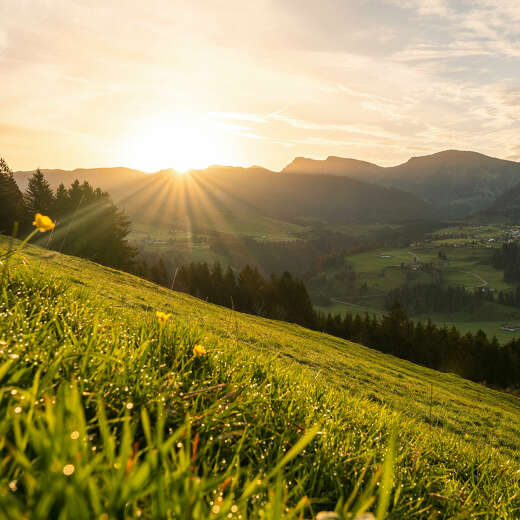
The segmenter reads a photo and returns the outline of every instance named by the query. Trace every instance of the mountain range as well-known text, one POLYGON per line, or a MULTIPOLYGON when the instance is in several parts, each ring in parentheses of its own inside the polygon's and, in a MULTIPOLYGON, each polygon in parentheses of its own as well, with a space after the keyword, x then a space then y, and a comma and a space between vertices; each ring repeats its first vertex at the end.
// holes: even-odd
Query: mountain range
MULTIPOLYGON (((433 206, 412 194, 395 188, 378 185, 347 177, 331 176, 287 175, 257 167, 246 168, 214 166, 203 170, 192 170, 187 175, 168 170, 147 174, 123 168, 64 171, 42 170, 54 189, 59 183, 70 184, 75 180, 85 181, 108 192, 133 220, 149 224, 168 225, 177 220, 187 219, 192 226, 209 227, 231 214, 238 218, 266 217, 291 222, 313 219, 337 224, 369 222, 395 223, 404 221, 430 219, 434 214, 433 206)), ((16 172, 15 177, 24 190, 31 172, 16 172)), ((226 226, 216 226, 220 229, 226 226)))
POLYGON ((323 161, 301 158, 297 158, 281 171, 288 174, 327 175, 345 176, 400 189, 414 194, 442 211, 445 216, 452 217, 463 216, 486 209, 501 196, 520 182, 520 163, 491 157, 475 152, 450 150, 420 157, 414 157, 402 164, 391 167, 382 167, 368 162, 336 157, 329 157, 323 161))
MULTIPOLYGON (((279 172, 255 166, 250 168, 215 166, 200 170, 192 170, 187 174, 179 174, 173 170, 164 170, 151 174, 123 167, 67 170, 42 170, 53 187, 61 183, 68 185, 77 179, 108 191, 133 219, 148 223, 167 225, 174 219, 185 218, 204 227, 226 214, 262 216, 289 221, 312 219, 339 224, 365 222, 395 223, 404 221, 465 216, 487 210, 500 201, 509 201, 507 192, 517 193, 515 200, 520 200, 520 163, 490 157, 474 152, 450 150, 422 157, 415 157, 400 165, 392 167, 382 167, 369 162, 339 157, 328 157, 325 161, 298 157, 279 172)), ((14 172, 21 189, 25 188, 32 172, 14 172)))

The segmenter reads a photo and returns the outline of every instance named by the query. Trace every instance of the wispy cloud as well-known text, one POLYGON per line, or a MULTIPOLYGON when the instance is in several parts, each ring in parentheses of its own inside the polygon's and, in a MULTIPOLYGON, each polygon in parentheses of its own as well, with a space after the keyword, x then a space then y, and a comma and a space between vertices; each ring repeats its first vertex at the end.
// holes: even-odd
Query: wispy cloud
POLYGON ((152 0, 144 4, 138 0, 95 2, 80 0, 20 0, 14 10, 12 0, 0 0, 0 96, 1 154, 8 155, 15 169, 51 165, 64 167, 128 163, 126 140, 137 143, 150 141, 149 136, 200 124, 202 134, 214 133, 215 161, 281 167, 295 156, 347 155, 385 164, 397 163, 412 154, 433 152, 446 147, 472 149, 503 157, 517 157, 520 114, 520 3, 516 0, 327 0, 326 8, 313 0, 255 1, 228 0, 224 2, 152 0))

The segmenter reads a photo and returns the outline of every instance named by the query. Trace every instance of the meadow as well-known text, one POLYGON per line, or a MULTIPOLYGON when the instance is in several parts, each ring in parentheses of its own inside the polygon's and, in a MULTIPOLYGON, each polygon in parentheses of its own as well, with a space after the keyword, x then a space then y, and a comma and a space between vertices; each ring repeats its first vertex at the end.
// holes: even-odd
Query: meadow
MULTIPOLYGON (((177 221, 171 232, 167 227, 137 222, 133 226, 128 238, 133 242, 140 242, 144 240, 164 242, 171 240, 178 243, 180 247, 190 247, 207 238, 207 232, 212 231, 239 236, 251 237, 260 240, 275 241, 282 241, 295 240, 297 234, 305 231, 309 228, 300 225, 267 217, 247 214, 238 214, 231 211, 226 212, 222 211, 219 218, 209 223, 206 233, 200 229, 194 229, 189 219, 177 221), (181 243, 186 242, 187 246, 181 243)), ((162 252, 159 246, 156 251, 162 252)))
MULTIPOLYGON (((503 272, 492 267, 489 262, 494 249, 487 247, 450 247, 421 243, 408 248, 383 248, 347 256, 343 260, 352 267, 356 274, 356 286, 366 283, 367 289, 365 294, 335 294, 330 305, 320 307, 321 311, 335 313, 356 312, 380 315, 384 310, 386 292, 407 284, 428 284, 433 282, 432 275, 421 270, 400 269, 401 263, 411 266, 415 263, 432 263, 441 273, 441 285, 446 286, 463 286, 472 291, 484 286, 496 291, 513 289, 512 285, 503 280, 503 272), (440 250, 447 255, 447 262, 438 258, 440 250)), ((469 314, 462 312, 448 314, 432 313, 425 315, 412 315, 412 319, 425 321, 429 318, 438 325, 455 326, 462 332, 484 330, 490 337, 495 336, 502 342, 508 342, 518 334, 502 330, 501 325, 520 322, 520 310, 495 303, 486 302, 478 313, 469 314)), ((331 278, 339 268, 330 270, 327 274, 331 278)))
POLYGON ((266 217, 246 215, 238 215, 232 212, 221 213, 221 218, 211 223, 211 227, 205 230, 193 229, 188 218, 185 222, 179 222, 171 228, 140 223, 134 223, 128 237, 129 244, 138 249, 140 254, 144 256, 163 257, 177 260, 182 264, 187 264, 191 262, 205 262, 211 264, 219 261, 224 267, 230 264, 231 260, 228 256, 217 253, 210 248, 210 233, 214 231, 231 235, 238 238, 243 237, 253 238, 262 242, 282 242, 298 240, 297 234, 304 232, 307 228, 294 224, 266 217))
MULTIPOLYGON (((293 325, 236 313, 91 262, 30 246, 11 261, 9 275, 2 278, 0 337, 0 444, 2 471, 0 478, 0 514, 7 518, 267 518, 313 518, 321 511, 336 511, 330 518, 352 518, 370 511, 378 518, 517 518, 520 511, 520 482, 519 463, 520 399, 465 380, 453 375, 436 372, 359 345, 293 325)), ((5 252, 8 239, 1 239, 0 246, 5 252)))

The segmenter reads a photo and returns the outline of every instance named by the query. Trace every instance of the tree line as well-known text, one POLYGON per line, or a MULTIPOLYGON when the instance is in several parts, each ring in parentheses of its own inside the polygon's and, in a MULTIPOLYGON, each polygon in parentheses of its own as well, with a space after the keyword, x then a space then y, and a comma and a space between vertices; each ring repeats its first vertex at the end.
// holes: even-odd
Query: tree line
POLYGON ((218 261, 212 265, 205 263, 191 263, 174 270, 161 257, 155 264, 141 263, 138 274, 166 287, 185 292, 209 302, 232 308, 238 311, 299 324, 306 327, 315 327, 315 312, 311 301, 303 282, 294 278, 288 271, 278 276, 274 274, 265 278, 256 267, 247 265, 237 272, 230 267, 224 270, 218 261))
POLYGON ((495 249, 492 258, 492 264, 496 269, 504 271, 504 280, 507 282, 511 282, 515 283, 520 282, 520 248, 517 242, 504 243, 500 249, 495 249))
POLYGON ((476 290, 469 290, 462 286, 453 286, 443 287, 439 284, 431 283, 429 284, 423 284, 407 285, 390 290, 385 297, 385 308, 389 310, 396 301, 400 303, 410 314, 421 314, 429 312, 451 313, 463 311, 474 312, 480 308, 485 301, 494 301, 493 293, 488 289, 483 287, 476 290))
POLYGON ((472 290, 466 288, 462 286, 450 286, 444 287, 439 284, 433 283, 429 284, 423 284, 407 285, 390 290, 385 297, 385 308, 389 309, 397 300, 409 314, 422 314, 430 312, 451 313, 463 311, 473 313, 481 309, 484 302, 492 302, 514 307, 520 307, 520 287, 510 290, 504 290, 497 292, 493 292, 486 287, 482 287, 472 290))
POLYGON ((454 327, 449 328, 436 326, 429 319, 426 323, 410 321, 406 311, 396 302, 387 314, 379 319, 374 316, 354 314, 321 317, 322 329, 331 334, 363 344, 381 351, 437 370, 455 373, 465 378, 503 388, 518 388, 520 381, 520 340, 512 340, 501 347, 495 336, 490 340, 483 331, 463 334, 454 327))
POLYGON ((56 224, 55 228, 42 245, 65 253, 90 259, 105 265, 122 269, 130 269, 137 251, 130 247, 126 239, 130 229, 130 221, 125 215, 112 201, 108 193, 94 188, 87 182, 79 183, 78 179, 67 188, 62 184, 54 191, 39 168, 30 178, 25 193, 21 192, 6 162, 0 158, 0 233, 12 234, 17 225, 21 234, 31 228, 31 223, 36 212, 49 216, 56 224))

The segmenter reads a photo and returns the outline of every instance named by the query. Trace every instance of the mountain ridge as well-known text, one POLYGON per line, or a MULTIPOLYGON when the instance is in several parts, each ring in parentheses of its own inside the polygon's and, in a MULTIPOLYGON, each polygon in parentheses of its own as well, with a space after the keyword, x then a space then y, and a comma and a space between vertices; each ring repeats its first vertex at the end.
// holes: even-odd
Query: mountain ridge
MULTIPOLYGON (((363 180, 337 176, 286 175, 260 167, 235 167, 216 166, 200 170, 191 170, 185 174, 173 175, 169 169, 150 174, 134 171, 128 173, 119 169, 78 169, 65 173, 50 173, 46 175, 52 187, 56 187, 61 181, 68 185, 77 179, 81 182, 85 180, 111 194, 115 202, 123 206, 131 218, 152 223, 160 222, 164 225, 181 216, 189 215, 205 227, 209 220, 216 220, 224 212, 230 211, 238 216, 246 214, 251 216, 258 215, 291 222, 304 218, 309 218, 339 223, 360 222, 397 222, 431 218, 433 214, 432 206, 413 195, 397 188, 370 183, 363 180)), ((29 176, 15 173, 15 177, 23 190, 29 176)))
MULTIPOLYGON (((383 192, 378 188, 391 188, 400 192, 391 192, 390 197, 396 198, 394 214, 406 214, 406 218, 411 218, 410 212, 396 206, 405 204, 403 192, 413 196, 422 201, 423 209, 415 199, 412 205, 416 206, 418 213, 427 214, 426 206, 431 206, 442 212, 445 217, 460 217, 483 211, 520 182, 520 162, 491 157, 479 152, 450 149, 423 156, 415 156, 395 166, 381 166, 367 161, 330 155, 324 160, 301 157, 297 157, 279 172, 255 165, 250 167, 215 165, 202 169, 193 169, 182 175, 172 169, 165 169, 151 174, 125 167, 99 168, 77 168, 73 170, 42 170, 54 188, 61 182, 69 184, 75 180, 86 180, 110 192, 117 201, 133 196, 138 191, 164 177, 176 184, 176 179, 187 179, 212 180, 212 184, 219 185, 219 190, 240 198, 249 205, 257 206, 262 212, 262 205, 270 202, 265 192, 275 198, 279 197, 278 191, 294 190, 293 204, 309 197, 303 190, 306 185, 314 197, 320 194, 328 201, 337 199, 336 189, 345 195, 345 204, 358 205, 352 194, 363 187, 365 194, 370 191, 389 197, 389 192, 383 192), (243 189, 244 180, 251 192, 243 189), (323 190, 326 185, 333 191, 323 190)), ((14 174, 21 189, 25 189, 31 172, 19 171, 14 174)), ((369 205, 370 219, 380 220, 392 213, 379 214, 369 205)), ((370 205, 383 206, 387 203, 370 196, 370 205)), ((342 215, 346 212, 339 209, 340 204, 337 200, 333 205, 342 215)), ((319 218, 326 212, 331 217, 331 211, 318 211, 319 218)), ((298 217, 306 216, 304 207, 298 217)))
POLYGON ((479 152, 450 149, 424 156, 412 157, 405 162, 394 166, 384 167, 354 159, 330 157, 324 160, 302 159, 291 163, 281 171, 292 175, 296 174, 333 175, 355 178, 362 176, 365 181, 387 186, 391 186, 412 193, 442 210, 448 216, 463 216, 482 210, 487 207, 508 190, 520 182, 520 162, 491 157, 479 152))

